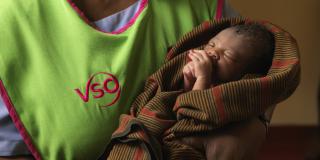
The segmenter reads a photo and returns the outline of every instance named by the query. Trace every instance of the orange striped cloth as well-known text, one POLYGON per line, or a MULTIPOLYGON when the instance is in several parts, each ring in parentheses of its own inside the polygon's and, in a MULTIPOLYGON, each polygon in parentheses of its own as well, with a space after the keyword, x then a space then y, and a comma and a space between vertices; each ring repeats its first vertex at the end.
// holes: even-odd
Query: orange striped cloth
POLYGON ((265 21, 254 21, 243 18, 232 18, 215 21, 208 21, 197 27, 182 37, 172 49, 168 53, 165 64, 147 79, 143 92, 136 98, 131 107, 130 114, 121 114, 119 128, 112 134, 112 139, 107 149, 106 153, 109 159, 115 160, 124 159, 155 159, 159 160, 166 159, 205 159, 204 152, 187 145, 180 143, 176 139, 187 136, 194 135, 204 135, 209 132, 214 133, 215 129, 219 128, 231 122, 239 121, 263 114, 267 107, 278 103, 289 97, 295 91, 300 79, 300 68, 298 50, 297 44, 295 40, 289 33, 270 23, 265 21), (272 65, 266 76, 246 76, 240 80, 226 83, 204 90, 199 90, 187 92, 183 92, 183 75, 182 71, 183 67, 187 62, 187 50, 198 47, 204 44, 212 37, 220 31, 233 25, 253 22, 263 24, 274 34, 275 42, 275 51, 272 65))

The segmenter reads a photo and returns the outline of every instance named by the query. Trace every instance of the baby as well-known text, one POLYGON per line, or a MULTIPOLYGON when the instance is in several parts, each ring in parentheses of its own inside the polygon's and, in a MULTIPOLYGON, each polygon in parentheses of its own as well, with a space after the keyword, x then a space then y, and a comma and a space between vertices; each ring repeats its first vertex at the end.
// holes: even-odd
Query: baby
MULTIPOLYGON (((270 67, 272 62, 274 47, 274 42, 273 35, 266 29, 262 26, 257 24, 246 24, 244 25, 238 25, 223 30, 215 36, 205 45, 203 50, 190 50, 188 55, 191 60, 183 67, 184 83, 184 91, 207 89, 218 84, 241 79, 246 74, 254 74, 265 75, 270 67)), ((206 152, 207 159, 212 159, 210 152, 210 147, 212 150, 211 142, 213 139, 209 137, 203 137, 183 138, 182 142, 206 152)))
POLYGON ((259 24, 246 24, 244 25, 238 25, 223 30, 215 36, 205 45, 203 50, 189 50, 189 56, 191 61, 186 64, 183 69, 184 81, 184 87, 185 91, 206 89, 213 85, 216 85, 227 82, 241 79, 246 74, 266 74, 271 65, 273 56, 274 44, 273 36, 269 31, 259 24))

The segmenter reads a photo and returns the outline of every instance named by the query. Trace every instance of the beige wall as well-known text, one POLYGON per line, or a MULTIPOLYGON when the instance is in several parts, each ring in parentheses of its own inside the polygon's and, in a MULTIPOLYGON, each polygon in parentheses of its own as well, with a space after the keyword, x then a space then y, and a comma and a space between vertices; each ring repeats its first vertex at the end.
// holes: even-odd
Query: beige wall
POLYGON ((301 82, 295 93, 287 100, 278 105, 273 116, 272 123, 274 125, 315 125, 318 123, 317 114, 317 100, 316 96, 317 92, 317 88, 320 78, 320 10, 320 0, 229 0, 229 2, 234 9, 244 16, 256 19, 266 19, 282 27, 290 32, 297 40, 300 48, 302 71, 301 82))

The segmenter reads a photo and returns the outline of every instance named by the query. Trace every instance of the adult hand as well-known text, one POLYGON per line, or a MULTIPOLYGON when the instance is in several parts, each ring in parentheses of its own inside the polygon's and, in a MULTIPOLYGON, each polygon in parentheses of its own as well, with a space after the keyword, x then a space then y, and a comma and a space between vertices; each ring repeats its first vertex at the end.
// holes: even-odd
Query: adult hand
POLYGON ((263 123, 257 118, 254 118, 249 120, 233 124, 222 129, 217 132, 215 132, 211 135, 205 140, 206 154, 207 159, 210 160, 215 159, 220 160, 227 160, 231 159, 236 160, 245 160, 256 159, 258 152, 266 138, 266 129, 263 123))
POLYGON ((231 124, 218 129, 212 132, 213 133, 203 137, 193 137, 183 138, 182 142, 194 147, 197 149, 205 149, 206 156, 208 160, 250 160, 256 159, 258 152, 266 138, 266 129, 263 123, 257 118, 252 118, 252 119, 231 124))

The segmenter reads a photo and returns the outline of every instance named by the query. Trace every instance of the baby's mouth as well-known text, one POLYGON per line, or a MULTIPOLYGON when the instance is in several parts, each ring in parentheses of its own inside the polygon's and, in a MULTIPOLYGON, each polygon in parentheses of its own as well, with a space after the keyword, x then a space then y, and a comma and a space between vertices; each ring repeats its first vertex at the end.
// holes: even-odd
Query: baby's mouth
POLYGON ((210 55, 211 60, 214 66, 216 66, 218 62, 219 58, 215 55, 210 55))
POLYGON ((211 59, 218 60, 218 57, 215 55, 210 56, 213 58, 211 59))

